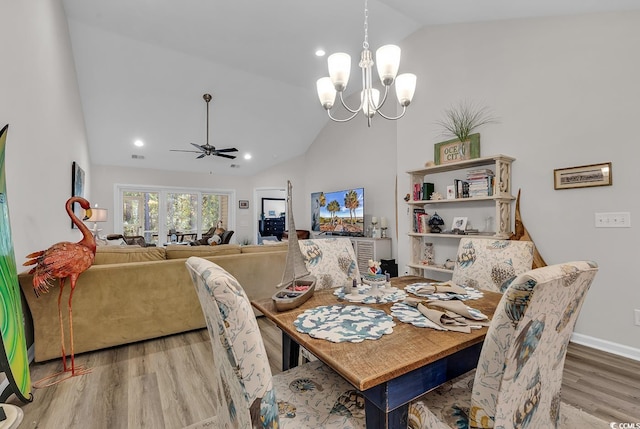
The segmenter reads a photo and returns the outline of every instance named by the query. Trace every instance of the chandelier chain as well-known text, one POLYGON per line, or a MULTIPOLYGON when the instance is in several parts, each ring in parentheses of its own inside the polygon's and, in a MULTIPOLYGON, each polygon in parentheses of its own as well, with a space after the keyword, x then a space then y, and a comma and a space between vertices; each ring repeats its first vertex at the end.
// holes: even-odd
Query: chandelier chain
POLYGON ((364 38, 363 47, 366 51, 367 50, 369 49, 368 36, 368 2, 369 1, 365 0, 364 17, 364 38))

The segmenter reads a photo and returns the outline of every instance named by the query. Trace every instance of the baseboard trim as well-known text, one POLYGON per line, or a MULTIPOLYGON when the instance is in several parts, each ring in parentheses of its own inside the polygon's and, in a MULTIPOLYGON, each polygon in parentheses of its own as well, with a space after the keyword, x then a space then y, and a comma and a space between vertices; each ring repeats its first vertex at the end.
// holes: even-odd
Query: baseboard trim
POLYGON ((610 353, 618 355, 635 360, 640 361, 640 349, 612 342, 581 334, 573 333, 571 339, 575 343, 590 347, 610 353))

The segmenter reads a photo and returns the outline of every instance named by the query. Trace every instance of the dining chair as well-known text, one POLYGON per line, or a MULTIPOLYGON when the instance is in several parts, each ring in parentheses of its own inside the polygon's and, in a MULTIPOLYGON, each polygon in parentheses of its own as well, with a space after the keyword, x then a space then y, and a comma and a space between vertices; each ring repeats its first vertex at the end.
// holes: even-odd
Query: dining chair
POLYGON ((234 277, 213 262, 197 257, 191 257, 185 262, 197 292, 205 318, 212 345, 214 364, 210 370, 215 372, 216 385, 212 387, 212 395, 218 427, 249 428, 340 428, 365 429, 364 400, 361 394, 330 368, 318 361, 299 366, 274 376, 271 372, 265 348, 257 322, 246 293, 234 277))
POLYGON ((339 287, 343 287, 349 278, 360 280, 360 274, 354 250, 350 239, 345 237, 333 237, 330 238, 298 240, 299 246, 305 261, 307 268, 310 273, 317 278, 316 289, 321 289, 339 287))
POLYGON ((458 284, 502 293, 513 279, 518 275, 532 269, 534 250, 533 242, 527 241, 497 240, 482 238, 469 238, 465 237, 460 240, 452 276, 452 281, 458 284))
MULTIPOLYGON (((489 327, 475 372, 465 374, 424 395, 409 406, 409 428, 527 428, 557 428, 561 412, 560 390, 567 347, 586 294, 598 270, 597 264, 590 261, 577 261, 534 269, 516 277, 504 293, 489 327)), ((566 423, 558 427, 570 428, 572 424, 566 423)))

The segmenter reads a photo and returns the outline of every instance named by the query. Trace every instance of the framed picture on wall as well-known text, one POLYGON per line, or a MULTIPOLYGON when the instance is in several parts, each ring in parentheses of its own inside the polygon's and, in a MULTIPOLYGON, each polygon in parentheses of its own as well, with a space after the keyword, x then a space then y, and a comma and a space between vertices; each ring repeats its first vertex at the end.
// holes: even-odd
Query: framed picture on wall
POLYGON ((239 200, 239 209, 249 209, 249 200, 239 200))
POLYGON ((562 189, 588 187, 603 186, 612 186, 612 162, 606 162, 604 163, 596 164, 567 168, 554 169, 554 190, 562 189))
MULTIPOLYGON (((72 183, 71 196, 85 197, 85 173, 83 169, 74 161, 72 164, 72 183)), ((72 208, 75 215, 78 219, 82 220, 84 216, 84 210, 78 203, 74 203, 72 208)), ((72 229, 78 229, 73 222, 71 222, 72 229)))

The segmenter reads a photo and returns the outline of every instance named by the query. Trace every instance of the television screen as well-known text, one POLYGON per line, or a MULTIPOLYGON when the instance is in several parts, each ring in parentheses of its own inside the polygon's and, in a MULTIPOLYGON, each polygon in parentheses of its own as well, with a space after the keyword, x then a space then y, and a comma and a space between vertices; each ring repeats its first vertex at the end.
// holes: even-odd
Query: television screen
POLYGON ((316 232, 331 234, 360 236, 364 235, 364 188, 355 188, 333 192, 317 192, 311 194, 311 210, 312 216, 311 229, 316 232))

